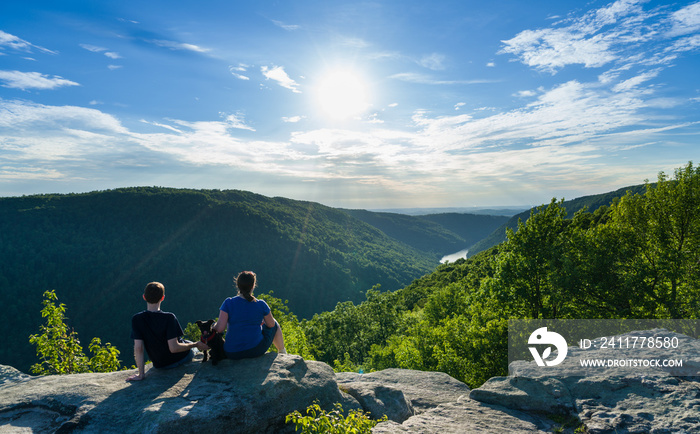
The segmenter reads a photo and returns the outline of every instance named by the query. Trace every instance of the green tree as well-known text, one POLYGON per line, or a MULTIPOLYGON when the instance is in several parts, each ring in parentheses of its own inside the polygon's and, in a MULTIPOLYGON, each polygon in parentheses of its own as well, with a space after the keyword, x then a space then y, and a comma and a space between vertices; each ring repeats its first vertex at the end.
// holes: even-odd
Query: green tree
POLYGON ((118 358, 120 352, 109 343, 102 345, 99 338, 93 338, 88 349, 95 355, 89 359, 84 353, 76 332, 65 323, 65 316, 66 308, 63 303, 57 304, 58 298, 54 290, 44 292, 43 308, 41 312, 42 317, 46 319, 46 324, 40 326, 40 334, 30 335, 29 342, 35 346, 40 362, 32 365, 30 372, 41 375, 49 375, 94 372, 109 372, 121 369, 118 358))
POLYGON ((647 182, 645 195, 627 195, 613 208, 612 223, 636 251, 634 257, 624 265, 637 277, 635 284, 641 287, 647 300, 652 302, 655 316, 675 318, 697 317, 700 297, 700 279, 698 275, 700 260, 700 167, 694 167, 691 161, 686 166, 675 170, 673 180, 660 171, 656 185, 647 182))
POLYGON ((561 269, 563 249, 567 248, 565 229, 567 225, 565 221, 566 211, 560 202, 553 199, 547 208, 543 206, 532 211, 530 217, 525 223, 519 221, 517 232, 509 229, 507 233, 508 239, 502 248, 502 252, 498 258, 497 268, 494 279, 490 282, 492 293, 501 298, 504 305, 510 306, 516 316, 534 318, 557 318, 561 316, 561 311, 566 300, 557 280, 553 278, 555 271, 561 269))

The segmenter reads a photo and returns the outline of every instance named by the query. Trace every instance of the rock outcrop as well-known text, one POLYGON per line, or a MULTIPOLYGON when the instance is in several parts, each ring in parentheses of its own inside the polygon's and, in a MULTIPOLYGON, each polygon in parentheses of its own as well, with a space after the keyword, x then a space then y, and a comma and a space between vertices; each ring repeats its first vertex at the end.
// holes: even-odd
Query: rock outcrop
POLYGON ((517 361, 510 364, 508 377, 493 377, 479 388, 470 392, 470 399, 528 413, 549 413, 580 420, 589 433, 700 433, 700 341, 684 335, 659 329, 620 334, 618 342, 640 336, 676 339, 679 344, 676 348, 600 348, 600 340, 592 341, 593 349, 586 350, 576 347, 569 347, 566 361, 560 365, 545 368, 546 375, 533 362, 517 361), (582 358, 590 360, 619 361, 652 360, 683 360, 683 366, 641 367, 631 363, 624 367, 608 366, 580 368, 582 358))
POLYGON ((130 383, 124 380, 135 371, 38 377, 28 377, 11 368, 2 369, 5 383, 0 387, 0 432, 161 433, 202 433, 267 433, 294 432, 293 428, 285 423, 285 415, 295 410, 302 410, 316 399, 325 408, 331 408, 334 402, 341 402, 345 408, 360 408, 356 400, 338 390, 333 370, 324 363, 304 360, 298 356, 269 353, 260 358, 236 361, 223 360, 215 367, 208 363, 198 363, 201 355, 194 362, 172 370, 149 370, 145 381, 130 383))
MULTIPOLYGON (((479 388, 471 390, 464 384, 444 373, 391 369, 364 374, 335 372, 325 363, 304 360, 298 356, 270 353, 260 358, 236 361, 224 360, 214 367, 197 356, 194 362, 169 371, 149 370, 146 381, 131 383, 124 382, 134 371, 42 377, 29 376, 7 366, 0 366, 0 433, 46 432, 71 433, 201 433, 294 433, 293 426, 284 424, 286 415, 295 410, 302 411, 315 400, 328 410, 338 401, 346 409, 361 408, 375 417, 388 416, 389 420, 378 424, 373 433, 437 433, 572 432, 583 427, 590 433, 700 433, 700 378, 688 375, 700 360, 698 341, 676 334, 686 344, 675 352, 690 360, 683 377, 673 369, 635 375, 606 370, 573 376, 562 370, 543 377, 531 362, 515 362, 510 365, 511 376, 492 378, 479 388)), ((566 362, 575 364, 580 354, 572 347, 566 362)))

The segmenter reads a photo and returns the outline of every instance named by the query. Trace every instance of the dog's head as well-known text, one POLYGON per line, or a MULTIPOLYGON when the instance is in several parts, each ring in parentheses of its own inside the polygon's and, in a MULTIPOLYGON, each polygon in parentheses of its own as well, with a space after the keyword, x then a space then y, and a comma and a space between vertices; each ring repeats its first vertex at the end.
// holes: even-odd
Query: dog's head
POLYGON ((196 324, 200 330, 202 339, 203 340, 213 333, 212 327, 215 322, 215 320, 211 319, 210 320, 204 321, 200 320, 196 321, 196 324))

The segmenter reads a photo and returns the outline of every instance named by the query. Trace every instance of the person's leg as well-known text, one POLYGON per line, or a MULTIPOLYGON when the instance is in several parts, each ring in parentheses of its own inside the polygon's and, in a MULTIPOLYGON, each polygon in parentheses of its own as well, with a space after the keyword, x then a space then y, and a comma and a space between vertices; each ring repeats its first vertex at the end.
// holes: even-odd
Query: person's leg
POLYGON ((161 368, 162 369, 172 369, 179 366, 192 361, 194 356, 194 350, 190 349, 186 355, 180 360, 168 366, 161 368))
POLYGON ((234 353, 226 352, 227 358, 237 360, 237 359, 258 357, 266 353, 272 344, 275 343, 276 348, 280 349, 275 342, 277 339, 282 349, 280 353, 285 354, 284 344, 279 324, 276 320, 274 327, 268 327, 263 324, 262 327, 262 332, 263 338, 257 346, 250 349, 237 352, 234 353))
POLYGON ((279 354, 287 354, 284 342, 283 334, 281 328, 277 322, 275 319, 275 321, 277 324, 277 329, 274 336, 273 341, 273 343, 277 349, 279 354))

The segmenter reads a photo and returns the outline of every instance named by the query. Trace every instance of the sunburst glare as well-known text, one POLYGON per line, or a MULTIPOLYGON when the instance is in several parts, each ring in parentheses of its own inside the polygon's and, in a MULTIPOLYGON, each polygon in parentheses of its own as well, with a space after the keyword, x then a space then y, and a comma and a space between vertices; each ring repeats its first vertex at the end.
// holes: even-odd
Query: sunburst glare
POLYGON ((336 120, 341 120, 356 117, 369 108, 367 85, 358 73, 348 69, 337 69, 328 72, 321 78, 316 89, 316 101, 320 109, 324 115, 336 120))

